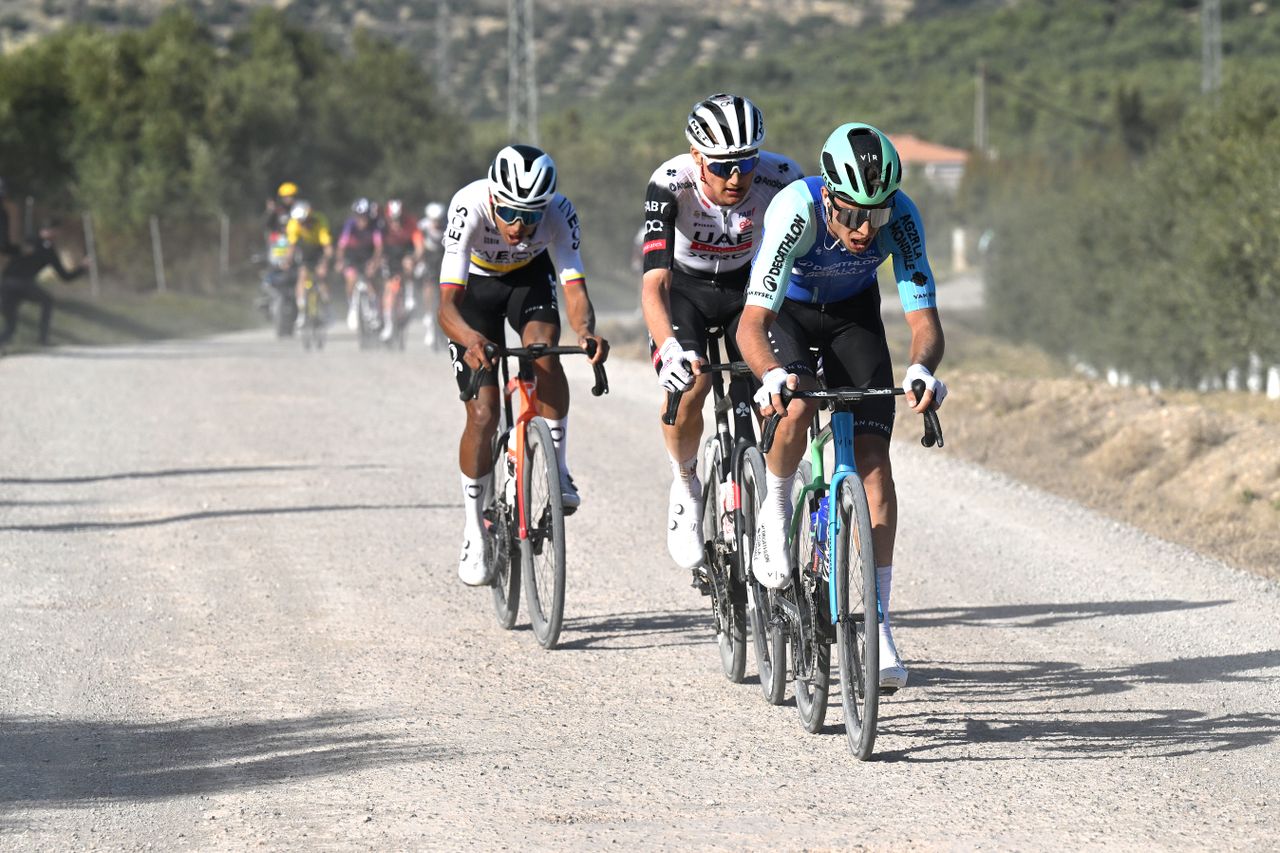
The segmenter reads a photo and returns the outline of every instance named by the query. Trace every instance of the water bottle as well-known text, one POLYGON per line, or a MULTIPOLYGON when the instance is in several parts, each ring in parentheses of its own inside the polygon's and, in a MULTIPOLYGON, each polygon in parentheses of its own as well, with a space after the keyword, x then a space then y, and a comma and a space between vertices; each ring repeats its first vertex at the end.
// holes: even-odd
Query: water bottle
POLYGON ((818 509, 811 514, 811 523, 814 536, 814 562, 811 568, 814 573, 825 577, 827 564, 827 531, 829 519, 829 496, 824 496, 819 500, 818 509))

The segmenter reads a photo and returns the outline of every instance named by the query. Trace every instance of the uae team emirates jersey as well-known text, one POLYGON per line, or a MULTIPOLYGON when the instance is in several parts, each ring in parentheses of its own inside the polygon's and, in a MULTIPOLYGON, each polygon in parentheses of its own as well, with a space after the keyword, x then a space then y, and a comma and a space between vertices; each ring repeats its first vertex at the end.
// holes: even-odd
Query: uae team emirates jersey
POLYGON ((702 192, 700 169, 689 152, 679 155, 662 164, 652 175, 646 195, 643 237, 644 269, 670 269, 723 286, 740 289, 745 287, 765 212, 774 196, 789 183, 804 176, 794 161, 773 152, 761 151, 758 166, 748 175, 752 183, 740 203, 728 208, 712 204, 702 192))

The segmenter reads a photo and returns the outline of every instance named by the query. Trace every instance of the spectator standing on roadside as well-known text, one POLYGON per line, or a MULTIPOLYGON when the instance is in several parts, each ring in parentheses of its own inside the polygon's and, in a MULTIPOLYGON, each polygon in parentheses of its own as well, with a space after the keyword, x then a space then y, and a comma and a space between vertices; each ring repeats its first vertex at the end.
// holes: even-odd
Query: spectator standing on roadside
POLYGON ((69 271, 63 266, 53 241, 57 237, 58 221, 47 220, 41 225, 36 242, 14 256, 0 278, 0 314, 3 318, 3 328, 0 332, 0 349, 7 344, 16 328, 19 309, 24 301, 37 302, 41 308, 39 332, 39 343, 43 346, 49 345, 49 333, 53 309, 53 297, 36 282, 36 278, 45 267, 51 266, 63 281, 70 281, 83 274, 88 268, 88 259, 83 259, 75 269, 69 271))

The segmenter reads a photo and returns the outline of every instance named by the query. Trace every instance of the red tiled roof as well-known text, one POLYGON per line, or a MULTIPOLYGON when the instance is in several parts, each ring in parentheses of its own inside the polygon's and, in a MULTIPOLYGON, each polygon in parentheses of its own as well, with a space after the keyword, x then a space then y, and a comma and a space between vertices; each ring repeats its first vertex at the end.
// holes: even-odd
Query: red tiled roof
POLYGON ((931 163, 964 164, 970 155, 967 151, 924 141, 912 135, 892 135, 888 136, 897 150, 900 158, 906 164, 927 164, 931 163))

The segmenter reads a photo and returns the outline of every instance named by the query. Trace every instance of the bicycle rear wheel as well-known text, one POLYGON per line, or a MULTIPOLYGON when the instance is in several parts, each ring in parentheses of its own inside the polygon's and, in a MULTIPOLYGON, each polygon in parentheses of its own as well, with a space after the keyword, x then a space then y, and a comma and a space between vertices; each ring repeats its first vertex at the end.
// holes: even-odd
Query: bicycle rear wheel
POLYGON ((812 478, 812 464, 806 460, 801 463, 794 481, 792 503, 799 518, 796 535, 791 544, 791 553, 799 582, 796 600, 802 620, 792 639, 792 654, 795 672, 794 686, 797 708, 804 728, 810 733, 817 733, 824 724, 829 694, 830 649, 826 627, 820 622, 828 620, 826 562, 817 546, 815 524, 810 519, 817 512, 821 495, 811 491, 801 500, 804 487, 812 478))
POLYGON ((702 534, 704 542, 708 544, 706 569, 710 583, 716 637, 724 674, 732 683, 740 683, 744 680, 746 660, 746 617, 745 602, 734 602, 732 579, 732 567, 728 562, 720 516, 723 496, 719 490, 725 478, 724 463, 719 450, 719 441, 713 436, 706 441, 703 457, 706 462, 702 473, 703 493, 702 534))
POLYGON ((524 498, 529 537, 522 543, 522 557, 526 601, 534 634, 540 644, 549 649, 556 645, 562 627, 565 587, 565 550, 564 517, 558 465, 550 429, 542 418, 536 416, 526 427, 526 455, 524 469, 524 498))
POLYGON ((786 642, 784 634, 775 623, 769 589, 757 582, 751 569, 751 561, 757 529, 758 510, 764 498, 766 486, 764 457, 756 447, 747 447, 740 458, 738 480, 741 497, 739 539, 739 553, 749 594, 748 608, 752 632, 753 646, 762 693, 770 704, 781 704, 785 696, 786 672, 786 642))
POLYGON ((836 626, 842 701, 849 749, 860 760, 868 760, 873 752, 878 714, 879 676, 878 608, 876 598, 876 578, 869 509, 863 486, 854 474, 841 480, 837 513, 839 525, 836 545, 834 578, 837 590, 838 622, 836 626))

